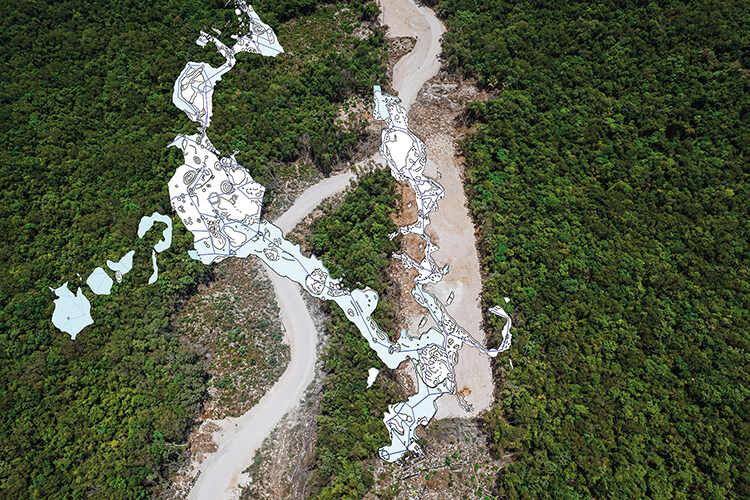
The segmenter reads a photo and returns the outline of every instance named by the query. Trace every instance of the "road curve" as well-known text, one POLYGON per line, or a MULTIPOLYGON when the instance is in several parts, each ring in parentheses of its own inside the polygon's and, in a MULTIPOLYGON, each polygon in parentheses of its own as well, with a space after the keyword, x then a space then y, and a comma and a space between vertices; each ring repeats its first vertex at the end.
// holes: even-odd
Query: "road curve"
MULTIPOLYGON (((307 386, 313 381, 318 333, 297 285, 267 269, 275 291, 285 331, 285 338, 290 346, 290 361, 288 367, 276 383, 253 408, 239 417, 230 417, 214 422, 221 429, 211 435, 219 448, 196 467, 201 472, 189 494, 189 499, 208 500, 238 498, 241 484, 246 484, 249 478, 241 472, 250 465, 255 453, 283 416, 300 402, 307 386)), ((418 38, 414 49, 395 65, 392 85, 408 108, 413 103, 419 90, 425 82, 434 76, 439 70, 440 37, 445 30, 430 8, 416 6, 413 0, 381 0, 382 22, 388 26, 390 37, 409 36, 418 38)), ((349 171, 323 180, 304 191, 290 208, 274 222, 287 234, 325 199, 347 188, 355 175, 349 171)))
POLYGON ((440 39, 445 30, 444 26, 431 9, 423 6, 417 6, 414 0, 381 0, 381 22, 388 27, 388 37, 412 36, 417 38, 414 48, 394 65, 392 87, 396 90, 404 106, 408 110, 414 102, 419 91, 425 82, 437 74, 440 68, 439 56, 441 51, 440 39))
POLYGON ((237 498, 240 492, 239 485, 246 484, 249 478, 241 472, 251 463, 255 453, 282 417, 298 403, 314 376, 317 337, 312 318, 306 307, 297 285, 289 280, 280 277, 269 270, 281 314, 281 318, 286 330, 285 337, 290 346, 290 361, 288 367, 276 383, 251 410, 236 418, 229 417, 215 422, 221 429, 211 436, 218 445, 218 450, 210 455, 199 467, 201 473, 190 492, 189 499, 210 499, 237 498))
MULTIPOLYGON (((290 362, 281 377, 253 408, 239 417, 230 417, 213 422, 221 429, 212 435, 219 448, 197 467, 201 473, 190 492, 189 499, 235 498, 239 496, 239 484, 246 484, 249 479, 242 471, 250 464, 255 453, 283 416, 297 405, 314 376, 317 333, 312 319, 297 285, 266 268, 267 274, 273 285, 285 331, 285 340, 290 346, 290 362)), ((287 234, 325 199, 347 188, 355 175, 349 171, 325 179, 304 191, 290 208, 274 222, 287 234)))

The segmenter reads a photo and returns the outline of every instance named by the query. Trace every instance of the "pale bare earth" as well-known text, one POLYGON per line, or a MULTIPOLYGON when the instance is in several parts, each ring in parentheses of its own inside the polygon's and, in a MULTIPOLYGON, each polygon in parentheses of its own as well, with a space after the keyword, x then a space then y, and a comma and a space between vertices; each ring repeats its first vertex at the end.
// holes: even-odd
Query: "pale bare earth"
MULTIPOLYGON (((473 222, 468 210, 459 165, 455 162, 454 138, 446 131, 425 136, 418 117, 409 121, 426 146, 428 159, 425 175, 438 179, 445 189, 445 197, 440 203, 440 208, 432 217, 428 232, 441 249, 433 254, 437 263, 450 265, 450 271, 441 283, 427 288, 445 302, 452 290, 456 296, 448 309, 451 314, 476 340, 483 344, 485 336, 482 330, 481 293, 481 278, 473 222)), ((417 36, 417 42, 412 52, 403 57, 394 67, 393 83, 406 107, 411 107, 425 81, 414 77, 415 68, 433 77, 441 69, 438 57, 441 49, 440 38, 446 29, 429 8, 417 6, 412 0, 386 0, 382 2, 383 23, 388 26, 388 36, 417 36)), ((472 417, 492 406, 494 388, 489 358, 478 350, 467 347, 461 350, 455 376, 458 389, 469 388, 462 393, 475 409, 469 414, 459 406, 455 397, 439 398, 436 418, 461 417, 472 417)), ((449 126, 456 114, 449 113, 443 123, 449 126)))
POLYGON ((286 370, 267 394, 249 411, 238 418, 228 418, 217 421, 206 421, 202 426, 217 424, 220 430, 212 435, 219 448, 216 452, 208 455, 197 467, 201 474, 190 491, 189 498, 199 499, 238 498, 240 484, 246 484, 250 479, 241 473, 251 462, 256 451, 284 414, 295 407, 314 375, 317 332, 296 284, 269 271, 268 275, 272 282, 281 312, 281 319, 286 331, 284 340, 290 344, 290 362, 286 370))
MULTIPOLYGON (((481 292, 482 286, 478 254, 476 249, 475 228, 468 208, 462 180, 463 166, 456 153, 455 144, 458 137, 455 119, 469 100, 481 100, 486 98, 469 82, 446 81, 438 75, 424 85, 410 117, 414 129, 427 145, 428 157, 427 176, 441 175, 438 180, 446 190, 445 198, 440 202, 440 207, 433 217, 428 231, 438 244, 439 250, 434 254, 436 262, 450 264, 450 271, 440 283, 427 287, 442 300, 446 300, 453 291, 454 299, 448 310, 461 325, 480 343, 484 343, 485 335, 482 329, 481 292)), ((494 398, 494 384, 492 377, 490 359, 478 350, 465 347, 460 352, 456 372, 457 388, 473 406, 473 412, 467 413, 459 406, 455 398, 440 398, 436 418, 471 417, 490 407, 494 398)))
MULTIPOLYGON (((447 194, 440 204, 440 208, 433 217, 429 233, 437 236, 439 250, 433 254, 437 263, 450 265, 450 271, 439 284, 428 286, 428 290, 435 293, 441 300, 447 300, 452 291, 455 299, 447 308, 453 316, 477 341, 484 344, 485 336, 482 330, 482 314, 480 306, 481 282, 479 262, 474 240, 474 226, 466 205, 466 199, 461 180, 459 167, 453 158, 453 151, 441 151, 434 146, 442 140, 442 146, 453 145, 450 137, 439 136, 437 140, 428 145, 432 161, 428 161, 427 174, 432 176, 438 164, 441 175, 440 180, 447 194)), ((489 408, 493 401, 494 387, 489 357, 476 349, 466 346, 459 352, 459 361, 455 368, 457 389, 473 407, 473 411, 468 413, 458 405, 456 398, 444 397, 438 400, 438 411, 435 418, 439 419, 451 417, 472 417, 489 408)))
MULTIPOLYGON (((297 286, 269 270, 268 275, 274 287, 285 331, 285 341, 290 344, 290 362, 287 369, 270 391, 248 412, 237 418, 229 418, 218 421, 205 421, 200 428, 216 426, 221 430, 212 433, 212 439, 218 448, 216 452, 205 454, 202 462, 194 461, 192 465, 199 475, 190 491, 189 499, 238 498, 241 486, 250 480, 241 472, 250 464, 255 453, 283 416, 297 405, 303 397, 305 389, 313 379, 316 356, 315 348, 318 334, 297 286)), ((417 28, 423 31, 406 31, 409 27, 399 26, 404 35, 417 36, 418 40, 415 50, 434 59, 431 65, 412 57, 411 68, 404 68, 403 59, 396 66, 393 73, 403 75, 409 72, 410 78, 394 78, 394 87, 400 92, 412 92, 413 97, 424 82, 433 76, 438 71, 439 35, 433 37, 428 23, 421 23, 417 28)), ((308 188, 283 215, 274 222, 286 233, 290 232, 302 219, 325 199, 347 188, 355 175, 348 171, 324 180, 308 188)), ((393 0, 386 0, 386 5, 400 4, 393 0)), ((409 9, 416 9, 415 4, 409 3, 409 9)), ((373 160, 381 161, 377 153, 373 160)))
MULTIPOLYGON (((240 486, 248 483, 250 478, 242 472, 251 462, 255 453, 282 417, 296 406, 302 398, 307 387, 313 381, 318 333, 297 285, 266 268, 268 276, 272 283, 278 303, 285 332, 285 342, 290 345, 290 362, 286 370, 267 394, 249 411, 237 418, 230 417, 220 420, 206 420, 198 431, 208 431, 217 448, 216 452, 203 454, 194 460, 192 475, 200 474, 190 491, 189 499, 237 498, 240 493, 240 486)), ((355 175, 349 171, 326 179, 305 190, 290 208, 274 222, 287 234, 307 215, 325 199, 346 189, 355 175)))
POLYGON ((445 30, 444 26, 435 16, 432 10, 425 7, 420 7, 412 0, 380 0, 381 22, 388 27, 388 36, 393 38, 400 37, 416 37, 417 41, 412 51, 400 59, 394 67, 392 85, 408 110, 414 102, 418 92, 424 83, 438 73, 440 66, 438 57, 441 50, 440 39, 445 30))

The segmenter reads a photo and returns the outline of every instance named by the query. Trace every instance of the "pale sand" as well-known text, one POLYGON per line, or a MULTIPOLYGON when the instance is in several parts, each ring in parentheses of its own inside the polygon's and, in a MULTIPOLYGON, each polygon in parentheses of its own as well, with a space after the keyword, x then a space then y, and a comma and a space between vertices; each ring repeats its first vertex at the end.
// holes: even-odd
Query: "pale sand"
MULTIPOLYGON (((430 235, 436 235, 439 250, 432 254, 439 265, 449 264, 450 270, 440 283, 428 286, 428 291, 434 292, 439 299, 445 302, 452 290, 455 295, 452 304, 447 306, 448 311, 480 344, 486 342, 482 327, 481 294, 482 286, 478 254, 476 248, 473 221, 466 206, 466 199, 458 165, 453 156, 452 137, 438 135, 428 146, 428 159, 427 175, 435 176, 435 165, 439 165, 441 176, 439 181, 445 189, 446 193, 431 221, 428 231, 430 235)), ((473 417, 490 407, 493 401, 494 386, 489 357, 466 344, 459 352, 459 361, 455 369, 457 391, 467 388, 472 392, 464 391, 466 401, 472 404, 473 411, 467 412, 459 406, 455 397, 446 396, 439 399, 436 418, 473 417)))
POLYGON ((440 66, 438 57, 441 51, 440 39, 445 30, 444 26, 436 17, 431 9, 417 6, 413 0, 381 0, 381 22, 388 27, 388 37, 397 37, 409 36, 417 38, 413 50, 400 59, 394 66, 392 87, 396 89, 405 107, 410 108, 423 84, 438 73, 440 66))
POLYGON ((334 195, 349 187, 350 183, 356 177, 352 172, 348 171, 327 178, 306 189, 295 201, 291 207, 274 221, 274 224, 278 226, 286 234, 290 232, 325 199, 334 195))
POLYGON ((208 456, 197 468, 202 472, 189 494, 189 498, 200 499, 237 498, 240 492, 239 484, 247 484, 249 478, 241 472, 250 464, 256 451, 281 418, 298 403, 314 375, 317 334, 311 317, 305 305, 297 285, 285 278, 280 277, 269 270, 268 274, 271 279, 281 312, 281 319, 286 331, 284 340, 290 344, 290 363, 278 381, 253 408, 238 418, 226 418, 215 422, 221 429, 212 435, 219 449, 208 456))
MULTIPOLYGON (((445 302, 452 289, 456 296, 447 310, 478 342, 484 342, 480 296, 482 287, 473 221, 465 205, 466 199, 458 166, 454 159, 453 141, 451 137, 440 135, 425 141, 429 164, 425 174, 436 179, 445 187, 445 195, 436 213, 432 215, 429 231, 441 249, 432 255, 438 264, 450 264, 450 273, 438 284, 427 289, 436 292, 438 298, 445 302), (442 177, 437 179, 438 167, 442 177)), ((429 8, 419 7, 411 0, 383 0, 381 21, 387 26, 390 37, 417 36, 416 46, 394 66, 393 84, 406 108, 410 108, 425 82, 438 73, 440 66, 438 57, 441 51, 440 38, 446 29, 429 8)), ((472 392, 465 397, 473 406, 473 412, 467 413, 459 406, 455 397, 443 397, 438 400, 437 418, 472 417, 492 406, 494 389, 489 357, 466 345, 459 353, 459 362, 456 368, 456 381, 458 391, 466 387, 472 392)), ((416 318, 409 322, 410 327, 420 320, 416 318)))

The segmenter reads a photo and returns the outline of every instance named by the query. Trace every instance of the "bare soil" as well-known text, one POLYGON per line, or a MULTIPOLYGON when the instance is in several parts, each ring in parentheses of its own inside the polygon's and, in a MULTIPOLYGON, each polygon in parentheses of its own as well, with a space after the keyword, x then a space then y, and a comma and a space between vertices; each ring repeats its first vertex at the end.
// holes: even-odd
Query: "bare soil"
POLYGON ((410 257, 417 262, 421 262, 424 258, 425 248, 425 243, 419 236, 412 234, 408 234, 403 236, 401 245, 404 252, 410 257))
POLYGON ((327 346, 327 338, 325 326, 326 316, 319 301, 306 297, 305 301, 320 335, 317 347, 318 353, 314 379, 306 391, 304 398, 294 410, 286 414, 255 455, 253 463, 246 469, 251 481, 242 490, 241 499, 264 499, 273 500, 281 498, 305 499, 307 481, 314 459, 314 447, 317 437, 317 418, 320 413, 320 401, 322 393, 323 363, 321 353, 327 346))
MULTIPOLYGON (((438 265, 449 264, 450 271, 443 281, 427 288, 444 301, 453 293, 453 303, 447 306, 452 316, 479 342, 484 342, 483 317, 480 300, 482 285, 474 223, 467 205, 467 200, 463 187, 463 159, 458 154, 458 143, 466 132, 462 119, 468 102, 488 99, 489 95, 477 89, 473 81, 462 79, 458 76, 440 72, 422 87, 409 114, 410 128, 425 142, 428 158, 427 175, 437 179, 447 191, 426 232, 439 247, 433 256, 438 265)), ((439 400, 437 418, 474 417, 490 407, 494 398, 494 387, 489 357, 465 345, 460 351, 456 374, 457 386, 463 389, 462 396, 474 409, 468 413, 459 405, 457 398, 445 397, 439 400)))
MULTIPOLYGON (((411 457, 397 464, 385 464, 376 456, 368 464, 375 473, 376 483, 368 498, 457 498, 476 493, 487 493, 502 463, 490 457, 477 421, 453 419, 434 423, 420 433, 426 458, 411 457)), ((252 481, 242 494, 247 498, 303 498, 316 435, 315 422, 319 409, 319 380, 317 376, 297 409, 289 412, 265 441, 248 472, 252 481)), ((444 171, 447 157, 454 162, 456 158, 454 142, 461 134, 456 120, 468 100, 476 100, 476 89, 437 76, 427 83, 419 94, 419 103, 413 107, 410 118, 416 132, 427 143, 428 153, 434 160, 428 175, 436 176, 445 186, 444 171)), ((406 33, 419 33, 414 48, 403 60, 393 54, 388 69, 393 72, 393 82, 407 106, 413 102, 423 82, 417 75, 435 74, 441 29, 438 20, 405 15, 413 10, 413 2, 394 2, 386 0, 391 36, 398 37, 406 33)), ((440 223, 435 220, 433 232, 441 237, 440 245, 460 244, 462 249, 473 246, 473 227, 465 206, 465 196, 441 206, 439 213, 462 209, 466 215, 463 232, 470 231, 469 239, 463 233, 454 235, 441 229, 440 223)), ((412 306, 421 312, 410 293, 413 276, 399 276, 396 266, 391 266, 391 276, 399 294, 399 307, 405 314, 412 306)), ((368 121, 366 150, 379 143, 381 123, 373 123, 364 103, 351 102, 349 108, 368 121)), ((460 307, 465 299, 458 292, 451 313, 481 341, 481 312, 474 311, 470 323, 477 326, 470 328, 454 307, 460 307)), ((477 286, 476 297, 469 297, 477 310, 481 283, 478 268, 461 270, 458 280, 477 286)), ((396 381, 407 387, 413 383, 413 366, 407 362, 396 370, 396 381)), ((470 382, 462 384, 460 372, 459 383, 465 397, 470 398, 478 392, 487 391, 470 382)), ((447 187, 462 189, 459 166, 448 164, 455 171, 447 187)), ((412 41, 391 41, 395 54, 408 48, 412 41)), ((416 212, 410 216, 407 208, 396 217, 416 219, 416 212)), ((299 242, 305 241, 305 229, 295 232, 299 242)), ((420 323, 420 313, 409 314, 413 322, 420 323)), ((315 318, 315 331, 325 331, 315 318)), ((447 295, 446 290, 436 290, 443 300, 447 295)), ((312 220, 321 213, 315 213, 308 223, 312 220)))
POLYGON ((187 453, 191 462, 172 475, 171 490, 164 495, 168 497, 185 498, 195 479, 191 464, 201 464, 205 457, 219 450, 213 436, 221 428, 211 420, 240 415, 252 408, 277 380, 289 363, 289 346, 284 343, 279 311, 271 286, 260 261, 249 259, 228 259, 214 266, 214 280, 199 287, 198 293, 190 298, 171 319, 174 330, 180 333, 182 341, 197 347, 204 353, 206 368, 210 376, 208 392, 199 421, 204 423, 194 427, 187 439, 187 453))
POLYGON ((408 225, 417 221, 417 213, 416 194, 407 182, 398 182, 398 188, 400 199, 396 213, 393 214, 392 219, 399 227, 408 225))
MULTIPOLYGON (((389 285, 387 293, 387 297, 390 302, 396 306, 395 312, 396 324, 408 332, 415 332, 421 316, 424 316, 424 309, 415 301, 411 292, 414 280, 417 275, 417 271, 413 269, 407 269, 402 265, 400 261, 392 261, 387 269, 387 273, 389 278, 389 285)), ((398 338, 400 331, 390 332, 394 341, 398 338)))

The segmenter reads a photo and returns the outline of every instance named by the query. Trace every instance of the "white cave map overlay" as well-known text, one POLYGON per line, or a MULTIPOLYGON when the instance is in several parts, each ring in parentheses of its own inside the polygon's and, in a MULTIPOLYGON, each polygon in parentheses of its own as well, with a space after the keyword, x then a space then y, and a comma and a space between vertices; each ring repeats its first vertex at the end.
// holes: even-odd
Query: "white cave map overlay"
POLYGON ((225 157, 214 148, 207 135, 212 113, 212 97, 216 82, 236 65, 236 53, 247 52, 274 57, 284 52, 272 29, 262 22, 250 5, 241 0, 236 3, 238 16, 245 16, 246 35, 231 37, 236 41, 230 48, 212 35, 201 32, 196 44, 203 46, 212 44, 227 61, 217 69, 204 62, 188 62, 174 85, 173 104, 198 124, 198 134, 178 135, 170 145, 183 151, 184 162, 168 182, 171 205, 194 238, 194 249, 189 252, 191 257, 209 265, 229 257, 258 256, 276 273, 297 283, 315 297, 336 302, 387 367, 394 369, 407 359, 413 361, 417 376, 417 392, 406 401, 390 404, 383 420, 390 434, 391 443, 378 450, 382 459, 391 462, 398 460, 409 451, 422 454, 415 432, 418 425, 426 425, 436 413, 436 400, 445 395, 456 395, 455 368, 460 348, 466 343, 492 356, 510 348, 510 317, 498 305, 491 311, 507 319, 500 349, 486 349, 457 324, 440 301, 424 289, 423 284, 439 282, 448 271, 447 266, 440 270, 430 255, 437 248, 423 232, 444 193, 442 186, 422 174, 426 160, 425 146, 408 128, 406 111, 398 98, 383 94, 377 85, 374 89, 374 118, 388 123, 383 133, 381 151, 396 179, 408 181, 417 194, 418 219, 414 224, 400 228, 398 232, 418 235, 426 242, 425 259, 418 264, 405 255, 395 255, 404 265, 419 271, 412 292, 417 302, 428 311, 437 326, 411 336, 403 333, 395 343, 378 326, 371 316, 378 303, 378 294, 370 288, 349 290, 333 279, 324 264, 315 256, 305 257, 298 246, 286 240, 280 228, 262 218, 262 201, 265 190, 235 158, 237 152, 225 157))
MULTIPOLYGON (((198 134, 179 135, 168 145, 181 149, 185 161, 168 182, 171 206, 194 237, 194 248, 189 255, 207 265, 231 257, 257 256, 279 275, 297 283, 316 298, 335 301, 386 366, 392 370, 409 359, 415 367, 417 392, 404 401, 389 405, 383 420, 392 441, 378 450, 382 460, 396 462, 408 452, 422 454, 415 432, 418 425, 427 425, 437 411, 436 401, 442 396, 454 395, 465 409, 469 406, 456 392, 455 369, 461 348, 465 343, 493 357, 510 348, 511 318, 499 305, 488 311, 506 319, 499 349, 486 349, 452 318, 442 303, 423 286, 439 282, 449 271, 448 266, 439 267, 431 256, 437 249, 425 232, 430 217, 446 193, 441 185, 423 174, 427 159, 424 143, 409 130, 406 110, 398 97, 383 94, 379 86, 374 87, 374 119, 385 122, 380 151, 396 180, 409 183, 416 195, 417 221, 398 230, 391 238, 400 233, 416 235, 425 242, 424 259, 418 263, 405 254, 394 254, 405 267, 417 270, 412 295, 434 321, 435 326, 410 335, 404 330, 394 343, 371 317, 378 304, 378 294, 370 288, 349 290, 336 280, 316 256, 305 257, 298 246, 286 240, 280 228, 262 218, 262 202, 265 190, 235 158, 237 151, 225 157, 212 145, 207 134, 211 119, 213 92, 221 77, 236 65, 236 54, 245 52, 274 57, 284 52, 274 33, 244 0, 237 0, 235 12, 247 34, 231 36, 234 42, 231 48, 209 33, 201 32, 196 43, 202 47, 213 44, 226 61, 217 69, 204 62, 188 62, 174 84, 172 103, 198 125, 198 134)), ((90 315, 90 304, 80 288, 73 294, 65 283, 54 291, 57 297, 51 322, 73 338, 93 320, 90 315)), ((155 244, 151 254, 153 271, 148 283, 153 284, 159 276, 156 255, 171 247, 172 232, 171 218, 155 212, 139 221, 138 234, 139 239, 157 222, 164 223, 163 238, 155 244)), ((92 292, 99 295, 109 295, 114 282, 103 268, 98 267, 88 276, 87 283, 92 292)), ((134 251, 130 250, 119 261, 106 263, 118 283, 132 269, 134 251)), ((367 388, 374 382, 378 369, 370 368, 367 388)))

